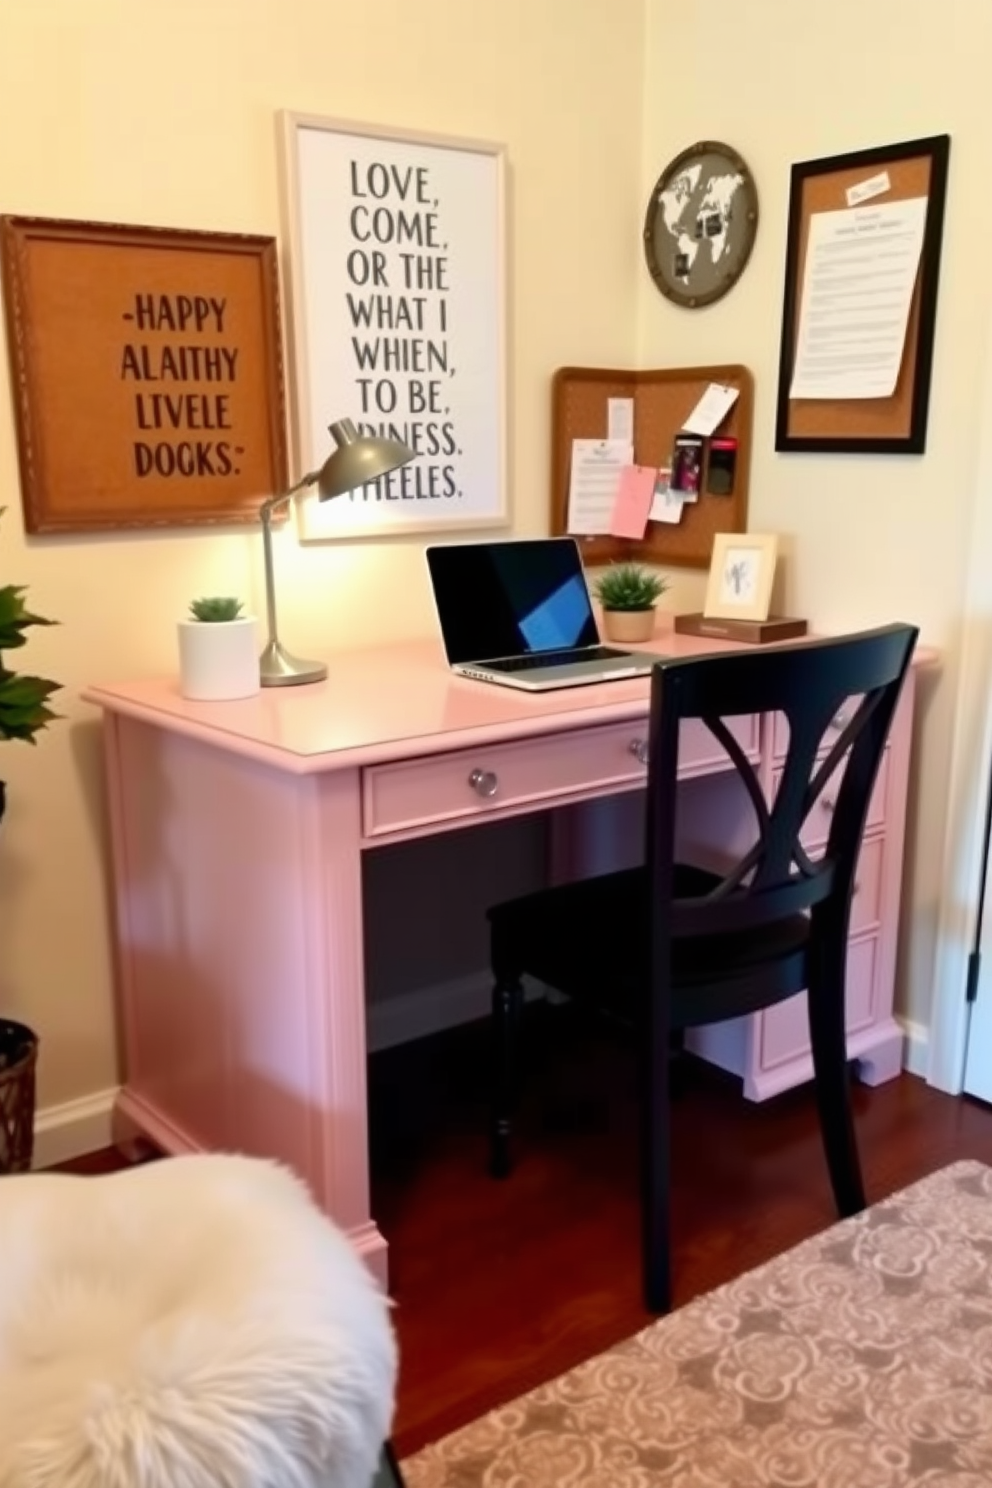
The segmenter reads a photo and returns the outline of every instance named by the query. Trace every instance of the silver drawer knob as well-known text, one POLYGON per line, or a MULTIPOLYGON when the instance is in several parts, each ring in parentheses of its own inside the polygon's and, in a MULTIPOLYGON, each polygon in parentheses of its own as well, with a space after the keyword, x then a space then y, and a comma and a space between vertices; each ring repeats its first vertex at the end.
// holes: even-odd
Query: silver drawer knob
POLYGON ((646 766, 648 764, 649 754, 648 742, 643 739, 633 739, 629 745, 629 751, 641 764, 646 766))
POLYGON ((484 798, 492 798, 498 792, 498 778, 495 772, 478 769, 473 769, 468 778, 468 782, 478 795, 484 798))

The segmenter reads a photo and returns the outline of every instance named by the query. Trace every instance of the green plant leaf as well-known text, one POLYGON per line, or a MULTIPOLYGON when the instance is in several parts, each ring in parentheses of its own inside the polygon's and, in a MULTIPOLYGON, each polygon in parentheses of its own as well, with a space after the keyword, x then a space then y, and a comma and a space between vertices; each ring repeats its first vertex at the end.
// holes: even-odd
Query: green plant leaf
POLYGON ((43 678, 0 671, 0 739, 19 739, 34 743, 34 735, 58 716, 47 704, 46 700, 59 689, 60 685, 43 678))
POLYGON ((641 610, 651 608, 660 596, 669 586, 668 581, 659 574, 633 563, 612 564, 599 576, 594 585, 596 596, 605 609, 624 610, 641 610))
POLYGON ((244 602, 234 597, 224 596, 202 598, 192 601, 189 608, 194 618, 202 622, 213 623, 229 622, 239 618, 244 602))
POLYGON ((26 631, 33 626, 50 625, 55 623, 28 610, 23 598, 26 591, 22 586, 9 585, 0 588, 0 652, 24 645, 27 641, 26 631))
POLYGON ((36 734, 58 716, 47 704, 47 699, 60 688, 60 684, 49 679, 16 672, 2 664, 4 653, 24 646, 28 641, 27 631, 34 626, 47 626, 58 623, 28 610, 25 600, 26 588, 19 585, 0 586, 0 740, 17 740, 34 743, 36 734))

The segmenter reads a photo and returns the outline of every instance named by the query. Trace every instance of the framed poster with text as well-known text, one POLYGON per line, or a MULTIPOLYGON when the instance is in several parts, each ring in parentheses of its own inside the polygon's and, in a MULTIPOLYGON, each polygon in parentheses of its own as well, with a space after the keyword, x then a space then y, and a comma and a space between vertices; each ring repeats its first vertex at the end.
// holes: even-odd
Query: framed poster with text
POLYGON ((300 537, 305 541, 503 526, 507 521, 505 433, 505 159, 502 145, 392 130, 291 113, 281 114, 284 236, 289 248, 288 289, 293 335, 293 389, 296 477, 319 466, 331 450, 328 424, 349 417, 361 431, 400 439, 414 450, 416 458, 398 471, 329 502, 308 496, 298 506, 300 537))
POLYGON ((276 245, 269 237, 5 216, 0 219, 0 248, 26 530, 34 533, 252 522, 265 498, 286 488, 287 468, 276 245))

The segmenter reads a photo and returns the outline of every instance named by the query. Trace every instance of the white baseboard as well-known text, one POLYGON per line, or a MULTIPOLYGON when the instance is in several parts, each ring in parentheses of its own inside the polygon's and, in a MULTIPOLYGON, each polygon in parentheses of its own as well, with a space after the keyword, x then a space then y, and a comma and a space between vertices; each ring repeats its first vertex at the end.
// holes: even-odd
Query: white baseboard
POLYGON ((906 1071, 923 1079, 927 1078, 929 1051, 929 1030, 927 1026, 897 1015, 896 1021, 903 1030, 905 1037, 905 1044, 903 1058, 903 1066, 906 1071))
POLYGON ((40 1109, 35 1117, 33 1165, 35 1169, 48 1168, 112 1146, 112 1113, 117 1094, 115 1087, 79 1099, 40 1109))
MULTIPOLYGON (((490 1014, 492 982, 491 976, 487 970, 369 1004, 367 1011, 367 1039, 370 1052, 376 1052, 468 1022, 486 1017, 490 1014)), ((525 995, 528 1000, 544 997, 547 991, 541 984, 525 979, 525 995)))

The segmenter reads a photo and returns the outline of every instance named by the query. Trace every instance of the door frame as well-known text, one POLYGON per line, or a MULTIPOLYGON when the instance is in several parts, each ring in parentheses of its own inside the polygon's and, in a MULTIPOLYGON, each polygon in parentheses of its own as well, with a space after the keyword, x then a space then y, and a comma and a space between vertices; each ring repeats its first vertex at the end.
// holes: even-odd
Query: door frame
POLYGON ((986 330, 985 366, 979 403, 979 437, 972 498, 969 551, 959 629, 960 649, 953 724, 947 824, 943 858, 943 889, 938 912, 927 1064, 927 1083, 953 1094, 962 1093, 971 1007, 966 1000, 968 964, 979 916, 986 803, 992 759, 992 314, 986 330))

